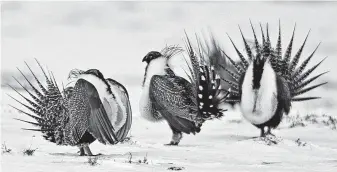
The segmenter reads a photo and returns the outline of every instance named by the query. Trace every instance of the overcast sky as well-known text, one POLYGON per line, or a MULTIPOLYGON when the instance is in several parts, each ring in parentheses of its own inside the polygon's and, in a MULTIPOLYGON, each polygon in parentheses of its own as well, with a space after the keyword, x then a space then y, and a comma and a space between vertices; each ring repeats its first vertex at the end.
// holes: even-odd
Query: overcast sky
POLYGON ((282 22, 283 48, 287 46, 295 21, 297 25, 295 43, 295 48, 299 47, 308 30, 312 30, 303 55, 308 55, 321 40, 322 44, 312 61, 317 61, 328 55, 330 57, 319 70, 324 71, 326 67, 331 71, 330 76, 335 76, 337 72, 336 66, 337 58, 337 26, 336 22, 337 10, 337 2, 304 3, 256 2, 108 2, 7 2, 1 4, 1 28, 2 32, 1 45, 1 71, 15 70, 15 67, 25 68, 23 61, 27 61, 35 67, 33 58, 37 58, 43 64, 53 71, 57 79, 64 80, 71 69, 76 68, 83 69, 96 68, 102 71, 105 76, 114 78, 123 82, 130 80, 140 84, 144 71, 145 65, 141 61, 146 53, 153 50, 160 50, 167 44, 181 44, 184 37, 184 28, 191 36, 196 32, 211 30, 219 39, 223 48, 234 57, 237 57, 226 35, 227 31, 243 50, 242 42, 238 28, 239 23, 247 38, 251 38, 252 34, 249 23, 249 18, 258 27, 258 22, 269 23, 273 44, 277 38, 278 19, 282 22))

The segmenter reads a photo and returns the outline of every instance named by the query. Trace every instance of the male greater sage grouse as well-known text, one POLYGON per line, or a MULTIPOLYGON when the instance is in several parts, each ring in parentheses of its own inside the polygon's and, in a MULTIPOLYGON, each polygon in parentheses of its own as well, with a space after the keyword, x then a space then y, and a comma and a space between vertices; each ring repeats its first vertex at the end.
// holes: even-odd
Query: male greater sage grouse
POLYGON ((34 86, 32 82, 28 80, 26 76, 19 70, 30 86, 30 90, 26 88, 15 78, 14 78, 29 95, 32 99, 28 98, 16 90, 13 86, 9 86, 27 101, 29 105, 25 104, 11 96, 15 100, 35 114, 28 113, 20 109, 13 106, 12 107, 33 118, 37 121, 37 123, 19 119, 18 120, 32 124, 40 128, 38 129, 24 129, 26 130, 41 131, 45 139, 58 145, 63 145, 78 146, 80 149, 80 155, 93 155, 88 146, 97 139, 100 142, 104 144, 115 144, 124 139, 127 135, 130 129, 132 120, 132 115, 131 108, 127 91, 124 86, 112 79, 105 79, 100 71, 96 69, 91 69, 86 71, 74 70, 70 73, 69 77, 74 80, 74 87, 69 86, 61 92, 52 74, 47 75, 41 65, 37 62, 42 71, 46 81, 47 87, 43 86, 41 82, 33 72, 30 67, 26 64, 41 90, 34 86))
POLYGON ((147 119, 153 122, 164 120, 167 121, 173 133, 172 140, 168 145, 178 145, 182 137, 182 132, 188 134, 192 133, 195 134, 199 132, 203 122, 209 119, 220 118, 225 110, 221 109, 218 105, 223 102, 228 95, 228 92, 220 89, 220 78, 216 73, 212 64, 208 61, 207 56, 204 56, 202 52, 195 53, 188 38, 186 43, 190 62, 186 61, 189 67, 189 73, 187 73, 189 81, 179 76, 170 68, 169 63, 170 58, 181 52, 181 48, 172 46, 164 48, 161 52, 153 51, 149 52, 143 59, 142 61, 147 63, 143 84, 142 97, 141 95, 140 109, 141 115, 147 119))
POLYGON ((318 48, 319 44, 311 54, 298 66, 298 63, 309 34, 309 32, 304 41, 295 55, 291 60, 292 49, 294 37, 295 27, 294 28, 290 42, 282 58, 281 37, 281 29, 279 24, 279 30, 277 43, 275 48, 271 46, 267 24, 266 31, 266 38, 261 25, 262 39, 262 46, 258 41, 252 24, 251 24, 254 40, 254 47, 252 50, 240 29, 248 59, 245 58, 235 45, 231 38, 229 38, 241 61, 237 63, 229 56, 223 52, 229 61, 232 67, 224 68, 228 73, 227 77, 221 78, 230 85, 231 89, 230 95, 227 102, 239 102, 244 117, 255 126, 261 130, 261 137, 271 135, 271 129, 277 127, 281 121, 284 113, 288 114, 290 110, 292 102, 306 101, 321 98, 319 97, 297 97, 303 94, 327 83, 326 82, 308 87, 306 86, 327 72, 324 72, 311 78, 307 79, 312 72, 322 63, 324 59, 309 69, 305 71, 306 66, 318 48), (267 132, 264 131, 266 126, 267 132), (233 69, 232 71, 227 69, 233 69))

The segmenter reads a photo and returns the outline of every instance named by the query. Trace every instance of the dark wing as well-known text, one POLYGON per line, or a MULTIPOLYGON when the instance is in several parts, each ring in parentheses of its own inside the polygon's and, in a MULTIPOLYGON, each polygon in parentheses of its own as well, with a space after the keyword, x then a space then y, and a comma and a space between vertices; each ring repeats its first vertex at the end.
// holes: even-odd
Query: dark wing
POLYGON ((154 75, 151 80, 150 85, 150 91, 149 89, 150 98, 155 107, 160 113, 168 122, 171 126, 177 129, 186 133, 194 132, 198 131, 196 127, 195 122, 198 110, 197 105, 196 98, 193 93, 192 89, 192 85, 188 81, 181 77, 176 76, 172 77, 154 75))
POLYGON ((277 81, 278 93, 278 102, 281 107, 283 107, 285 114, 288 114, 290 112, 291 104, 291 95, 289 87, 289 83, 283 77, 279 76, 277 76, 277 81))
POLYGON ((86 131, 88 131, 97 139, 104 144, 108 143, 111 144, 116 144, 117 140, 113 127, 109 119, 107 114, 101 101, 98 93, 95 87, 90 83, 85 80, 79 79, 76 83, 74 88, 73 95, 70 100, 69 109, 70 116, 68 125, 69 129, 71 142, 74 144, 78 143, 81 138, 86 131))

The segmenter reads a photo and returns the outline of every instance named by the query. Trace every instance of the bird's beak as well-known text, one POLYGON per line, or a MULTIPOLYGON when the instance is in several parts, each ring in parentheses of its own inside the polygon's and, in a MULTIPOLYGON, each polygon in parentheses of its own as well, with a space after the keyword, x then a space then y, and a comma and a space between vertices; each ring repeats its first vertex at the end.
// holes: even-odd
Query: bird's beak
POLYGON ((146 62, 145 61, 147 62, 147 56, 148 58, 147 54, 142 60, 142 62, 146 62))

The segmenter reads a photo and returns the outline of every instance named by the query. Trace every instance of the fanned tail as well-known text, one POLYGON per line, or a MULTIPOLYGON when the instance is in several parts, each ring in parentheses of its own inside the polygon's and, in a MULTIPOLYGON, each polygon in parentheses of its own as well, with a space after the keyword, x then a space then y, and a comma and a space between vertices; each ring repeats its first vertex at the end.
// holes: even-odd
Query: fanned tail
POLYGON ((41 91, 36 88, 31 81, 27 79, 27 78, 20 69, 18 69, 21 74, 29 85, 32 91, 29 91, 30 89, 25 88, 21 82, 14 77, 13 77, 15 81, 19 84, 30 97, 30 98, 25 96, 18 91, 13 87, 9 85, 14 91, 24 99, 27 103, 19 100, 10 95, 9 96, 17 102, 32 112, 32 114, 14 106, 10 105, 13 108, 34 119, 36 122, 29 121, 20 119, 15 119, 33 125, 39 128, 37 129, 23 129, 25 130, 38 131, 42 132, 45 139, 58 144, 63 144, 63 135, 62 128, 63 120, 66 115, 66 109, 64 105, 66 101, 64 98, 57 85, 53 75, 49 71, 49 75, 48 77, 45 71, 37 60, 36 60, 46 80, 47 85, 46 89, 27 63, 25 62, 26 65, 30 71, 38 85, 41 91))
MULTIPOLYGON (((239 100, 237 96, 239 91, 238 84, 240 82, 243 75, 250 62, 253 59, 245 59, 241 52, 237 48, 235 49, 240 58, 240 61, 235 61, 223 51, 220 47, 218 42, 212 34, 211 37, 210 42, 204 41, 204 44, 199 43, 202 41, 197 42, 201 48, 202 52, 199 51, 200 57, 201 57, 200 64, 208 66, 208 69, 214 69, 221 79, 220 80, 220 84, 218 89, 222 90, 222 94, 217 95, 222 96, 228 93, 228 89, 231 89, 232 94, 227 95, 226 97, 221 99, 221 103, 229 103, 233 105, 239 100), (203 63, 204 60, 208 63, 203 63), (224 81, 223 78, 227 78, 224 81)), ((253 54, 242 32, 241 35, 244 40, 245 45, 245 49, 249 57, 253 58, 253 54)), ((232 44, 236 47, 233 40, 231 40, 232 44)), ((187 45, 188 47, 192 47, 191 45, 187 45)), ((241 31, 240 27, 239 28, 241 31)))
POLYGON ((216 47, 211 52, 209 45, 206 50, 197 36, 198 49, 197 53, 193 47, 190 40, 186 33, 186 44, 188 56, 191 63, 187 62, 191 75, 193 75, 189 77, 195 80, 191 83, 195 86, 193 87, 197 98, 198 110, 198 114, 202 119, 206 120, 216 118, 220 118, 226 110, 219 108, 220 103, 224 103, 228 95, 228 91, 221 89, 221 83, 220 76, 217 74, 219 70, 216 68, 221 68, 214 56, 220 55, 222 54, 214 39, 211 44, 216 47))
POLYGON ((262 39, 262 44, 259 43, 252 23, 250 22, 254 38, 254 52, 248 44, 240 27, 239 28, 246 52, 246 57, 240 52, 232 39, 228 36, 239 58, 238 62, 235 61, 223 51, 224 56, 229 63, 224 63, 220 66, 227 75, 220 75, 221 78, 231 90, 230 94, 226 102, 232 104, 241 101, 241 96, 240 85, 242 84, 243 76, 249 64, 255 61, 255 62, 269 60, 273 68, 279 77, 283 77, 287 82, 291 93, 292 101, 304 101, 317 99, 320 97, 306 97, 296 98, 299 96, 310 91, 326 84, 326 82, 311 86, 309 85, 316 79, 327 73, 328 72, 323 72, 311 78, 307 79, 310 75, 325 59, 325 58, 312 67, 305 71, 306 67, 318 49, 320 42, 311 54, 301 63, 299 63, 300 59, 309 35, 310 29, 303 42, 292 59, 291 58, 296 26, 295 24, 290 41, 285 51, 283 58, 282 57, 281 25, 279 21, 279 29, 277 39, 277 43, 274 48, 271 46, 268 25, 266 27, 266 35, 264 32, 261 24, 260 24, 262 39))

